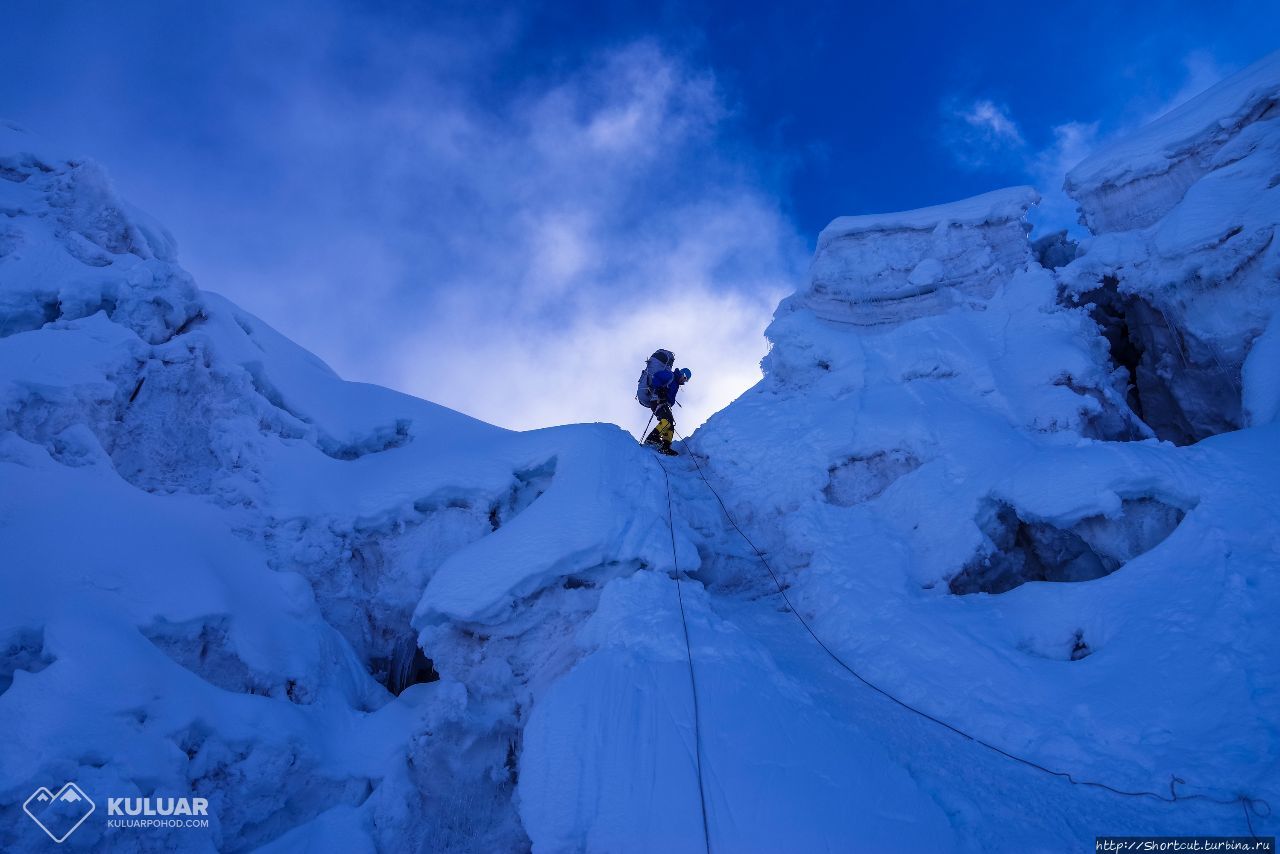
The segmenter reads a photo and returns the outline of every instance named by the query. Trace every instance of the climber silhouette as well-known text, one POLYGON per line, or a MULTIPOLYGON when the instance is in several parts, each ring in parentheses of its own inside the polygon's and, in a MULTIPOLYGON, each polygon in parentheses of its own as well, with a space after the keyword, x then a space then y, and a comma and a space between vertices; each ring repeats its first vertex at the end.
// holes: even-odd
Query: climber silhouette
POLYGON ((636 397, 639 403, 652 411, 657 420, 657 424, 644 440, 644 444, 655 446, 660 453, 671 456, 679 455, 670 447, 674 436, 675 420, 672 410, 680 387, 691 379, 691 372, 689 368, 674 369, 674 355, 670 350, 658 349, 649 357, 638 381, 636 397))

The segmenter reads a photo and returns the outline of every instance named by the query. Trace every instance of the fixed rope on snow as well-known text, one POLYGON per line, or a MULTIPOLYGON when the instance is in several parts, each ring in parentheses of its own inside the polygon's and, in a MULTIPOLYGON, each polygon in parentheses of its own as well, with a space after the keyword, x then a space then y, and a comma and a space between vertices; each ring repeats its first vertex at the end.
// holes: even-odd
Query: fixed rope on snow
MULTIPOLYGON (((1168 795, 1146 790, 1130 791, 1117 788, 1106 783, 1076 778, 1071 772, 1053 770, 1034 761, 1012 753, 908 703, 861 675, 826 644, 792 602, 778 576, 763 553, 736 522, 719 493, 712 485, 685 437, 677 435, 688 450, 700 477, 718 502, 726 519, 753 551, 771 577, 788 610, 826 654, 859 682, 905 709, 995 753, 1033 769, 1065 780, 1073 785, 1092 787, 1126 797, 1150 798, 1167 803, 1196 800, 1223 805, 1241 804, 1251 837, 1258 838, 1253 828, 1251 816, 1267 817, 1272 813, 1268 801, 1239 794, 1231 798, 1219 798, 1204 794, 1179 794, 1175 787, 1186 782, 1175 775, 1171 775, 1168 795)), ((668 476, 668 498, 670 514, 670 489, 668 476)))
POLYGON ((695 759, 705 851, 710 854, 711 850, 703 776, 699 702, 695 670, 692 655, 689 631, 683 596, 674 531, 672 500, 669 473, 660 460, 656 460, 663 473, 666 488, 668 524, 671 541, 673 567, 675 571, 679 608, 685 641, 694 715, 695 759))

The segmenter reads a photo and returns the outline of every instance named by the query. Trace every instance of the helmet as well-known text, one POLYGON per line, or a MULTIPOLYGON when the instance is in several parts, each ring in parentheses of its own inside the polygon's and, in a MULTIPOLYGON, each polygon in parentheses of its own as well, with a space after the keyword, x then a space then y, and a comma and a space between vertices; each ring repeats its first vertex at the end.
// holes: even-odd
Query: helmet
POLYGON ((682 377, 682 382, 687 382, 691 379, 692 373, 690 369, 686 368, 681 368, 678 372, 682 377))

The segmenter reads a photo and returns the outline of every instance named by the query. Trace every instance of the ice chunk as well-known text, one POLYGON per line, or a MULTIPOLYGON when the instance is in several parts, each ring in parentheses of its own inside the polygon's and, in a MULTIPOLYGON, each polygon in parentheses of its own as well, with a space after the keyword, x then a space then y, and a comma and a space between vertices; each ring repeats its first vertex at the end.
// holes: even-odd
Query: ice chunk
POLYGON ((791 301, 793 306, 802 305, 829 319, 867 325, 896 322, 941 311, 963 296, 989 298, 997 282, 1028 262, 1030 258, 1024 214, 1039 198, 1029 186, 992 192, 956 203, 894 214, 836 218, 821 234, 810 271, 810 287, 791 301))
POLYGON ((1280 50, 1238 74, 1230 77, 1139 130, 1122 137, 1091 154, 1068 173, 1065 188, 1079 202, 1085 223, 1096 233, 1142 228, 1158 221, 1182 199, 1188 189, 1207 172, 1222 165, 1214 160, 1219 150, 1252 123, 1273 122, 1280 116, 1280 50))

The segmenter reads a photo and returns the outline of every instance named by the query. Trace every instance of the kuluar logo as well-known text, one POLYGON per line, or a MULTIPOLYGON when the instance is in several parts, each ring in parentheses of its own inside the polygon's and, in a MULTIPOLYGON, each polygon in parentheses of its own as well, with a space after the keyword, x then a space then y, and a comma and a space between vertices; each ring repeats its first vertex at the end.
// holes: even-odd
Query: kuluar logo
POLYGON ((96 805, 75 782, 68 782, 55 794, 41 785, 24 803, 23 810, 55 843, 62 843, 95 811, 96 805))

